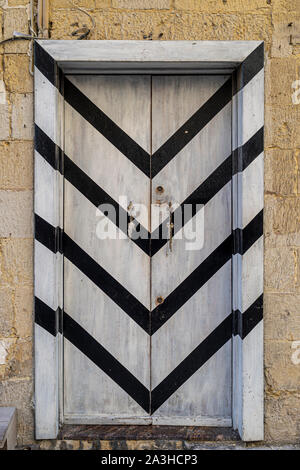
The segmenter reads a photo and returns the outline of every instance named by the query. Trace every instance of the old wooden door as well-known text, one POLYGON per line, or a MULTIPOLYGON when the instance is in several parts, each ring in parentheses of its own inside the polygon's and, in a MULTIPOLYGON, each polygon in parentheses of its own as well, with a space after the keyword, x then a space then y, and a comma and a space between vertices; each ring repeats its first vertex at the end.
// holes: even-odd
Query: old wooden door
POLYGON ((64 379, 63 396, 64 420, 71 423, 151 423, 217 425, 231 425, 231 151, 231 81, 229 76, 72 75, 65 79, 64 233, 63 238, 64 267, 63 368, 64 379))

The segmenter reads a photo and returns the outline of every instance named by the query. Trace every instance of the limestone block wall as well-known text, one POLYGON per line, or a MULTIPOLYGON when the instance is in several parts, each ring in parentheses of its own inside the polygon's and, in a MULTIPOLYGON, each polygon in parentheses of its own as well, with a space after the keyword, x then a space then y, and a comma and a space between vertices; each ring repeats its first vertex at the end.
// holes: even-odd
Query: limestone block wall
MULTIPOLYGON (((94 17, 96 26, 88 39, 206 40, 264 40, 266 53, 265 108, 265 277, 265 421, 266 441, 295 443, 300 441, 300 333, 300 91, 300 42, 300 0, 73 0, 75 4, 87 10, 94 17)), ((13 405, 18 407, 18 438, 20 446, 33 443, 33 360, 32 356, 33 336, 33 230, 32 226, 33 198, 33 81, 29 71, 28 41, 13 41, 0 46, 0 327, 0 405, 13 405)), ((70 0, 50 0, 50 38, 55 39, 71 39, 75 30, 90 23, 89 18, 71 5, 70 0)), ((29 0, 0 0, 0 40, 11 36, 15 30, 28 34, 29 0)))

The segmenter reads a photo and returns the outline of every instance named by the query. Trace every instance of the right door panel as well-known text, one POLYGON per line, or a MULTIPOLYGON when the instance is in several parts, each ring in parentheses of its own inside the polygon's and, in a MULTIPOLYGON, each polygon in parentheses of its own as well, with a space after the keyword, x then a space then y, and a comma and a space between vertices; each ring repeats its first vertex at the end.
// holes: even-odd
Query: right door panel
POLYGON ((154 423, 168 424, 231 425, 231 232, 232 228, 231 219, 231 80, 229 76, 153 76, 152 81, 152 147, 151 170, 152 180, 151 255, 151 410, 154 423))

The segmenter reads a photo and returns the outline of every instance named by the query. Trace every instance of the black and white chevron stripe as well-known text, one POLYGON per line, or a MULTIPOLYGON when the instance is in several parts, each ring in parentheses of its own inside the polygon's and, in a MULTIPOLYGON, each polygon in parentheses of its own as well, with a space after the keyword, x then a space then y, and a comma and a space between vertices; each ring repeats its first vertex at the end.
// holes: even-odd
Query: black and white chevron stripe
MULTIPOLYGON (((239 337, 239 341, 246 341, 261 322, 263 309, 262 285, 257 286, 252 272, 263 235, 263 204, 261 200, 253 206, 249 202, 249 210, 243 214, 243 224, 235 223, 232 232, 212 241, 210 250, 200 262, 175 286, 170 286, 170 290, 163 303, 149 310, 137 292, 133 292, 104 266, 62 227, 56 213, 56 209, 51 207, 51 194, 46 194, 36 203, 35 226, 36 251, 35 256, 37 261, 36 276, 45 278, 40 291, 36 289, 35 308, 35 320, 37 325, 48 333, 52 342, 60 333, 76 348, 108 376, 148 413, 153 414, 185 383, 234 336, 239 337), (72 311, 63 311, 61 301, 47 296, 47 286, 54 282, 55 260, 62 255, 94 285, 106 295, 126 315, 150 336, 154 335, 204 286, 232 259, 237 264, 242 263, 248 271, 247 283, 243 287, 243 298, 241 302, 234 302, 233 311, 224 312, 224 319, 151 391, 105 347, 72 317, 72 311), (43 272, 43 264, 53 266, 53 272, 43 272)), ((65 76, 63 90, 57 90, 59 70, 50 55, 37 43, 35 49, 36 78, 47 91, 50 106, 55 102, 58 92, 73 110, 108 141, 139 170, 143 178, 157 178, 180 152, 186 146, 232 101, 232 80, 227 80, 152 156, 112 120, 65 76)), ((91 169, 80 167, 72 158, 61 150, 55 131, 47 121, 46 110, 37 116, 35 127, 36 166, 39 177, 38 185, 43 185, 43 179, 51 179, 55 186, 59 178, 63 178, 80 199, 96 208, 101 204, 112 204, 116 209, 117 219, 109 221, 122 231, 121 217, 125 218, 128 224, 131 216, 124 207, 120 207, 113 195, 94 180, 91 169)), ((250 123, 247 138, 242 142, 213 169, 193 192, 184 196, 180 204, 192 204, 195 209, 191 216, 196 217, 197 205, 204 204, 208 208, 226 189, 233 179, 243 179, 244 197, 251 197, 257 166, 263 153, 263 123, 258 127, 250 123)), ((143 232, 144 237, 130 240, 139 256, 156 257, 168 241, 160 236, 169 220, 164 222, 151 233, 150 227, 146 227, 138 220, 133 220, 137 230, 143 232)), ((263 67, 263 49, 260 45, 246 60, 243 69, 243 76, 233 94, 241 93, 246 87, 249 93, 263 67)), ((174 212, 171 221, 177 216, 174 212)), ((172 237, 177 236, 173 229, 172 237)))

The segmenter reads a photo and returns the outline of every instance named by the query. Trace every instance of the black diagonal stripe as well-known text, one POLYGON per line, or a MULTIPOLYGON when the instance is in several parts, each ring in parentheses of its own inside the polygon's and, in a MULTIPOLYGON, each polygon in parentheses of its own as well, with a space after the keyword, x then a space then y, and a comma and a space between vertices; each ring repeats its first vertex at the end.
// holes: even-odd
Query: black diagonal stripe
POLYGON ((57 249, 56 236, 58 228, 53 226, 47 222, 42 218, 35 213, 34 219, 35 217, 35 239, 41 243, 55 254, 58 250, 57 249))
POLYGON ((58 153, 56 144, 35 124, 35 149, 53 168, 57 170, 57 153, 58 153))
POLYGON ((153 179, 170 161, 173 157, 185 147, 208 123, 215 116, 230 102, 232 95, 232 83, 230 78, 219 90, 174 133, 153 155, 151 159, 151 175, 153 179))
POLYGON ((233 331, 234 335, 239 335, 243 340, 254 328, 263 318, 263 293, 248 308, 243 314, 238 310, 233 311, 233 326, 234 324, 233 331))
POLYGON ((131 294, 117 281, 95 261, 58 227, 54 227, 46 221, 36 214, 35 217, 35 223, 36 231, 35 236, 38 241, 55 253, 59 250, 79 269, 118 305, 140 326, 149 334, 149 311, 131 294), (56 239, 57 233, 59 237, 59 243, 56 239))
POLYGON ((253 51, 252 51, 239 67, 238 70, 238 79, 234 93, 236 93, 246 86, 264 66, 264 43, 262 43, 253 51))
MULTIPOLYGON (((116 219, 110 217, 110 220, 118 226, 127 236, 127 228, 130 220, 135 226, 135 233, 139 234, 139 238, 130 237, 133 242, 143 250, 146 254, 150 255, 150 234, 145 228, 134 219, 132 220, 127 212, 112 198, 75 164, 67 155, 62 156, 62 150, 35 124, 35 148, 44 159, 55 169, 59 170, 71 184, 75 187, 91 202, 97 207, 101 204, 111 204, 115 209, 116 219)), ((112 216, 109 211, 107 216, 112 216)))
POLYGON ((242 315, 242 339, 244 339, 252 330, 263 318, 263 293, 242 315))
POLYGON ((263 210, 261 210, 247 225, 243 230, 242 245, 242 254, 245 254, 248 249, 263 235, 263 210))
POLYGON ((239 147, 233 151, 233 174, 244 171, 264 150, 264 127, 261 127, 244 145, 239 147))
POLYGON ((129 136, 118 126, 101 110, 91 101, 75 86, 65 77, 64 86, 64 97, 67 102, 87 121, 108 140, 133 163, 147 176, 150 177, 150 155, 129 136))
POLYGON ((153 233, 151 239, 151 256, 154 256, 169 240, 165 238, 162 238, 162 234, 168 233, 167 226, 170 222, 173 224, 172 237, 196 214, 199 208, 199 205, 203 205, 208 203, 231 179, 232 175, 232 156, 230 155, 207 178, 191 195, 187 197, 183 203, 171 214, 171 221, 167 218, 153 233), (185 211, 185 205, 189 205, 192 209, 192 211, 185 211))
POLYGON ((197 211, 197 205, 205 204, 215 196, 219 190, 229 182, 233 174, 244 170, 260 155, 264 148, 264 128, 262 127, 242 146, 237 149, 210 175, 207 178, 174 212, 171 216, 171 220, 167 219, 153 232, 151 242, 151 256, 155 255, 169 240, 163 235, 168 233, 168 224, 173 224, 172 237, 181 229, 190 218, 184 218, 184 204, 191 204, 193 210, 187 214, 193 217, 197 211), (180 214, 182 219, 181 224, 179 224, 180 214))
POLYGON ((39 43, 35 41, 34 44, 34 64, 45 77, 55 86, 56 68, 56 63, 54 59, 49 54, 39 43))
POLYGON ((150 391, 116 359, 100 344, 64 311, 63 324, 63 328, 64 336, 77 348, 106 374, 128 394, 133 399, 148 413, 150 406, 150 391))
POLYGON ((163 303, 157 306, 151 313, 151 334, 153 334, 170 318, 174 315, 179 308, 183 305, 231 258, 232 252, 232 236, 230 235, 227 239, 220 244, 183 282, 165 299, 163 303))
POLYGON ((247 225, 243 230, 239 228, 235 229, 233 232, 234 245, 233 248, 233 254, 241 254, 241 255, 245 254, 248 249, 263 235, 263 210, 261 210, 247 225))
POLYGON ((95 261, 81 248, 65 233, 63 235, 63 252, 66 257, 96 285, 107 295, 142 328, 149 334, 149 320, 150 314, 148 309, 141 303, 115 279, 103 268, 95 261))
POLYGON ((35 311, 35 323, 36 323, 47 331, 54 336, 56 336, 58 331, 58 322, 60 310, 59 307, 56 311, 51 308, 45 303, 37 297, 35 297, 34 307, 35 311))
POLYGON ((34 215, 35 227, 35 239, 38 241, 54 253, 58 252, 62 253, 62 231, 60 227, 54 227, 42 218, 37 214, 34 215))
POLYGON ((237 253, 243 254, 263 235, 263 209, 255 216, 243 230, 237 229, 223 242, 165 299, 163 303, 157 306, 151 313, 151 334, 153 334, 170 318, 175 314, 177 310, 205 284, 231 257, 231 255, 237 253), (236 231, 239 231, 239 236, 240 240, 237 252, 237 247, 234 242, 237 236, 236 231))
MULTIPOLYGON (((69 158, 65 154, 64 159, 64 177, 89 200, 93 204, 98 208, 101 204, 108 204, 115 208, 114 215, 111 211, 107 211, 107 217, 120 229, 127 235, 127 230, 130 219, 129 214, 111 197, 86 174, 69 158)), ((137 230, 136 231, 140 234, 138 238, 131 238, 132 241, 148 255, 150 255, 150 235, 144 227, 135 220, 133 221, 137 230)))
POLYGON ((225 344, 232 336, 232 313, 212 332, 204 340, 152 391, 151 396, 151 413, 153 413, 181 386, 225 344))

